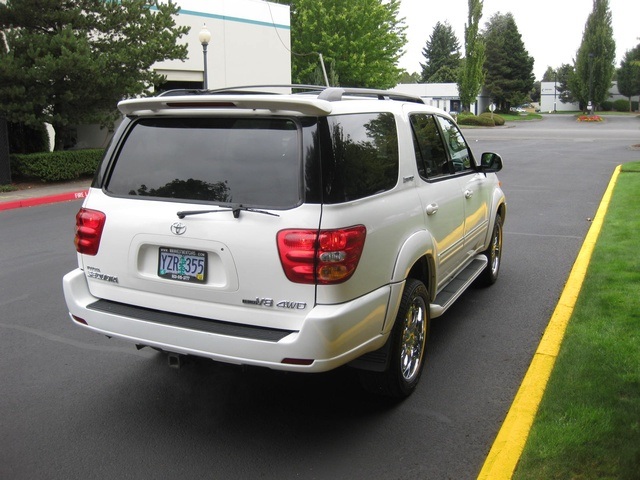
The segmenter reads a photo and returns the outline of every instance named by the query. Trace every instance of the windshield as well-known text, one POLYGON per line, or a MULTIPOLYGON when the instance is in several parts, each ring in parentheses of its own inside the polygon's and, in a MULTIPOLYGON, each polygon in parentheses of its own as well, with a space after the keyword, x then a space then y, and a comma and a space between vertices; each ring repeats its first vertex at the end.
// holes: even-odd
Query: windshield
POLYGON ((301 202, 301 172, 299 130, 295 120, 284 118, 255 118, 149 118, 136 121, 128 133, 113 165, 105 190, 115 195, 149 197, 262 206, 276 208, 290 208, 301 202))

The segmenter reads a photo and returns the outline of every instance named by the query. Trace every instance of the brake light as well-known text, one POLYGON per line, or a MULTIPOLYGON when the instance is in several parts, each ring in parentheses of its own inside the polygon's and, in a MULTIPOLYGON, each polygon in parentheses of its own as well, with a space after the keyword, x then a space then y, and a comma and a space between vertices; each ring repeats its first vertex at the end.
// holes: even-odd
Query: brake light
POLYGON ((93 256, 97 254, 99 247, 103 229, 106 219, 106 215, 99 211, 82 208, 76 216, 75 243, 76 249, 79 253, 93 256))
POLYGON ((345 282, 352 276, 356 269, 363 250, 366 234, 366 229, 362 224, 342 229, 330 230, 299 230, 291 229, 278 232, 277 241, 280 258, 285 274, 289 280, 296 283, 319 284, 335 284, 345 282))

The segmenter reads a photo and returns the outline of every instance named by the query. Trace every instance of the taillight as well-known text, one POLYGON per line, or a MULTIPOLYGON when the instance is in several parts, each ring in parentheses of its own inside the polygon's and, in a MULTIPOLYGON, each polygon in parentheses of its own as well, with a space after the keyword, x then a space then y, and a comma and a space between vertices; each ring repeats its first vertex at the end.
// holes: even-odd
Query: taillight
POLYGON ((106 215, 99 211, 82 208, 76 216, 75 244, 76 249, 79 253, 93 256, 97 254, 99 247, 103 229, 106 219, 106 215))
POLYGON ((284 272, 289 280, 296 283, 321 284, 334 284, 343 282, 349 279, 355 271, 363 250, 366 234, 366 228, 362 225, 333 230, 297 230, 293 229, 280 231, 277 236, 278 249, 284 272))

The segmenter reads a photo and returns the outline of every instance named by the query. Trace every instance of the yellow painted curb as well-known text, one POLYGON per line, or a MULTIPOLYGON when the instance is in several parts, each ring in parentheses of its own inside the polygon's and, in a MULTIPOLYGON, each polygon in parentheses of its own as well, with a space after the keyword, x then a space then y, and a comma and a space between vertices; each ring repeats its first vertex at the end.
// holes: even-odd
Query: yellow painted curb
POLYGON ((619 165, 615 170, 566 283, 564 289, 527 372, 480 472, 477 480, 504 480, 511 479, 523 450, 557 356, 570 318, 582 286, 593 251, 602 226, 621 167, 619 165))

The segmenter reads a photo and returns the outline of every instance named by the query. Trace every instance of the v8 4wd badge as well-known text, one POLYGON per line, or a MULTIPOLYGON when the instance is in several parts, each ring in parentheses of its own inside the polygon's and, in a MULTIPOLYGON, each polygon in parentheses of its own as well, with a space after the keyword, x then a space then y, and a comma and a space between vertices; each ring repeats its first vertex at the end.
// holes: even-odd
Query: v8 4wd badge
POLYGON ((270 298, 261 298, 257 297, 254 299, 243 299, 242 302, 244 304, 260 306, 267 307, 273 307, 286 309, 299 310, 305 310, 307 305, 306 302, 289 301, 285 300, 277 302, 270 298))

